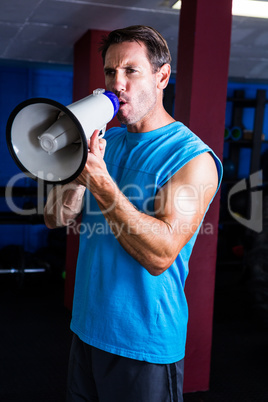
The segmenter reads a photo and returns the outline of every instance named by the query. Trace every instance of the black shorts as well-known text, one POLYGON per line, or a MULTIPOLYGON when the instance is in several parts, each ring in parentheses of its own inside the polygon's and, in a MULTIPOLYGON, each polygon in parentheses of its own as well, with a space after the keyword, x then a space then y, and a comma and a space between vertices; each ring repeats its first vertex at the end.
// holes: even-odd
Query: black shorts
POLYGON ((166 402, 183 402, 183 382, 184 360, 170 364, 154 364, 127 358, 112 354, 90 346, 83 342, 74 334, 70 353, 67 394, 67 402, 166 402))

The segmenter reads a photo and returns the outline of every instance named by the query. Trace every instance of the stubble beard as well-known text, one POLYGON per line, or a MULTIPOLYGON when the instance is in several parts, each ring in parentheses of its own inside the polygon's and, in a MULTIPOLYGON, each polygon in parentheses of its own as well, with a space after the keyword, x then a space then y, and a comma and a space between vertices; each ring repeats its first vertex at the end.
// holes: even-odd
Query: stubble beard
POLYGON ((130 101, 129 105, 131 106, 130 112, 125 115, 119 111, 117 115, 118 120, 123 124, 129 126, 136 124, 140 122, 148 116, 155 106, 157 102, 156 91, 151 90, 149 93, 146 91, 141 91, 137 99, 130 101))

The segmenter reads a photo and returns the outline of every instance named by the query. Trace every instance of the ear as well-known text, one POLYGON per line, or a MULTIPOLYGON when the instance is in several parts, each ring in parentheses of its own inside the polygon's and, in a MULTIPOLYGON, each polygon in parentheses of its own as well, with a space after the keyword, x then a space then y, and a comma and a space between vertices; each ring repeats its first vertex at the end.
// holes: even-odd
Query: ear
POLYGON ((163 90, 164 89, 165 89, 168 84, 171 72, 171 68, 169 64, 164 64, 157 73, 157 78, 158 88, 163 90))

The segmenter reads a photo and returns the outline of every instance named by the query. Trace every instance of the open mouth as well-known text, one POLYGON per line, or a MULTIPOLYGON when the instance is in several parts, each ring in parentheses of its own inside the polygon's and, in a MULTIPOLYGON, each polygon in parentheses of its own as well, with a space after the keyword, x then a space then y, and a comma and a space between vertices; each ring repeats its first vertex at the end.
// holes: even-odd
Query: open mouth
POLYGON ((119 102, 121 108, 123 106, 128 102, 125 102, 127 101, 121 98, 119 98, 119 102))

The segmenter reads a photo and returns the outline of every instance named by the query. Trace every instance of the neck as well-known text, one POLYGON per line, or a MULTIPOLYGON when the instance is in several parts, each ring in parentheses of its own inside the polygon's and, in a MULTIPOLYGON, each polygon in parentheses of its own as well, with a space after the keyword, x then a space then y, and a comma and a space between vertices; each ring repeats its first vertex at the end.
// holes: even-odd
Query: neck
POLYGON ((163 106, 162 109, 156 113, 156 112, 153 113, 144 117, 141 121, 138 122, 133 124, 127 125, 127 130, 130 132, 139 133, 152 131, 158 129, 167 125, 175 121, 172 116, 170 116, 165 110, 163 106))

